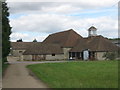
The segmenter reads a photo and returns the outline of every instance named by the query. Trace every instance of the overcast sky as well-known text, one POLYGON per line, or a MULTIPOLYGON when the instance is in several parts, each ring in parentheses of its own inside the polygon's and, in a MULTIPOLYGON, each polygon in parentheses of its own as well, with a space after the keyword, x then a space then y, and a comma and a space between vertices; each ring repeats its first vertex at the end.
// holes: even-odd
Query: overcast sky
POLYGON ((106 37, 110 38, 114 38, 118 37, 118 1, 120 0, 81 0, 74 2, 54 2, 56 1, 50 2, 33 2, 36 0, 31 0, 24 2, 16 0, 7 0, 10 14, 9 20, 10 18, 10 24, 12 27, 11 41, 15 41, 21 38, 24 40, 22 41, 32 41, 36 38, 38 41, 42 41, 43 40, 50 34, 57 32, 64 31, 69 29, 73 29, 82 36, 85 37, 89 36, 88 35, 88 31, 87 30, 90 26, 94 25, 98 30, 97 29, 97 34, 106 37))

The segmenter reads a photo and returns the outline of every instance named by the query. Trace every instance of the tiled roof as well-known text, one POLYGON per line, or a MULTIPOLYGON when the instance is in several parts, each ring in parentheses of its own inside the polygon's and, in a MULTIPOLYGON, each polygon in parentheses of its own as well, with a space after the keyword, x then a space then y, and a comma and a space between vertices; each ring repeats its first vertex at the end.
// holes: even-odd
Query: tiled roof
POLYGON ((112 43, 110 43, 112 42, 102 36, 91 36, 91 37, 81 40, 79 40, 79 43, 73 48, 72 48, 70 52, 81 52, 86 49, 89 49, 91 51, 118 51, 118 49, 120 49, 119 47, 112 43))
POLYGON ((63 51, 61 47, 57 44, 49 44, 37 43, 33 43, 35 44, 31 44, 26 50, 23 54, 26 55, 38 55, 43 54, 41 55, 46 54, 63 54, 63 51))
POLYGON ((32 44, 37 43, 42 43, 40 42, 11 42, 11 46, 13 50, 19 50, 23 49, 24 50, 29 46, 32 44))
POLYGON ((52 43, 61 45, 63 47, 74 47, 75 44, 76 46, 77 40, 82 39, 82 36, 81 36, 72 29, 65 31, 52 34, 47 37, 43 42, 44 43, 52 43))

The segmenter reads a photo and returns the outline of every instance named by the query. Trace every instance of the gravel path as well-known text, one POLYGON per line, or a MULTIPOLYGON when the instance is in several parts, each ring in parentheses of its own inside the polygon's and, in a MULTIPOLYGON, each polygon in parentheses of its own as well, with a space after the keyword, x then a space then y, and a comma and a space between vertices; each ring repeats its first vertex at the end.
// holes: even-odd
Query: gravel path
POLYGON ((5 72, 2 82, 2 88, 45 88, 48 90, 47 87, 48 89, 48 86, 36 77, 32 74, 34 73, 31 74, 30 70, 29 70, 25 67, 30 64, 45 63, 56 63, 69 62, 67 61, 42 61, 38 62, 34 61, 35 62, 31 61, 18 61, 19 58, 17 57, 13 57, 9 56, 8 58, 7 56, 8 61, 10 64, 6 71, 5 72))
POLYGON ((47 85, 46 85, 41 81, 37 79, 31 75, 30 74, 29 70, 24 66, 29 65, 26 63, 16 63, 14 64, 10 64, 10 65, 7 69, 3 78, 3 82, 2 87, 5 88, 47 88, 47 85))
POLYGON ((8 60, 10 64, 6 71, 5 72, 2 82, 2 88, 48 88, 47 85, 40 80, 36 78, 32 73, 31 75, 30 69, 29 71, 26 67, 26 65, 32 64, 43 63, 57 63, 68 62, 66 61, 43 61, 39 62, 27 61, 17 61, 18 58, 14 57, 8 57, 8 60))

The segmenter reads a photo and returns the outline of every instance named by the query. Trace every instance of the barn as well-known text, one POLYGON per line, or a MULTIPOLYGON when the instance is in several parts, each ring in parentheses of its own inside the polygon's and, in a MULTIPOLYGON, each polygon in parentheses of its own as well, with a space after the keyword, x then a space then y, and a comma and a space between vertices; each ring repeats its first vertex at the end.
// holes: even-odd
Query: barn
POLYGON ((106 53, 109 52, 117 52, 120 47, 119 47, 114 44, 109 40, 100 35, 97 35, 97 29, 93 26, 91 26, 88 30, 88 37, 86 38, 84 38, 72 29, 63 31, 61 32, 54 33, 49 35, 43 42, 11 42, 11 52, 12 56, 20 57, 21 60, 56 60, 71 60, 69 59, 78 60, 102 60, 106 59, 102 56, 106 53))

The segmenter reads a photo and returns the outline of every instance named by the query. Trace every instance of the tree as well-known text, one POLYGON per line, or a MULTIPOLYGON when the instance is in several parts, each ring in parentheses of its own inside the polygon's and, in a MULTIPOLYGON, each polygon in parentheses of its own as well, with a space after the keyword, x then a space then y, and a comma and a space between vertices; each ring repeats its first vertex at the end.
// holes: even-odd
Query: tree
POLYGON ((35 40, 34 38, 33 42, 37 42, 36 38, 35 40))
POLYGON ((7 61, 6 57, 7 57, 10 51, 10 41, 11 27, 10 26, 8 16, 9 18, 9 14, 8 10, 9 10, 7 6, 7 4, 4 0, 4 2, 2 2, 2 61, 3 63, 7 61))
POLYGON ((109 40, 120 40, 120 38, 109 38, 109 40))
POLYGON ((22 39, 20 39, 15 42, 23 42, 22 39))

